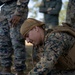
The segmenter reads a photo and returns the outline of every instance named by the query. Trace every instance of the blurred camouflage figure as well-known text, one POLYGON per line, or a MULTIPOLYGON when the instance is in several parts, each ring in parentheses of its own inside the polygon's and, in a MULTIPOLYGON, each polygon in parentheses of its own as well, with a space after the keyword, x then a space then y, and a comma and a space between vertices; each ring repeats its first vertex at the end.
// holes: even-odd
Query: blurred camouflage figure
POLYGON ((0 5, 2 5, 1 9, 0 24, 0 50, 1 64, 2 68, 3 68, 1 73, 0 75, 12 75, 11 71, 12 59, 12 53, 14 53, 14 62, 15 68, 17 72, 17 75, 22 75, 24 74, 23 70, 24 71, 26 67, 25 64, 25 58, 26 60, 25 56, 25 52, 26 54, 25 49, 25 42, 23 38, 21 36, 20 32, 19 32, 21 25, 23 22, 23 21, 27 19, 28 13, 28 4, 29 0, 0 0, 0 5))
POLYGON ((62 5, 62 0, 42 0, 39 11, 42 13, 44 13, 44 19, 46 26, 47 29, 57 26, 59 22, 59 13, 61 9, 62 5))
POLYGON ((75 28, 75 7, 74 9, 75 5, 75 0, 69 0, 69 2, 67 8, 66 18, 66 22, 69 23, 72 28, 75 28))
POLYGON ((20 31, 22 35, 28 43, 32 43, 35 47, 36 45, 37 55, 37 59, 35 60, 38 60, 34 67, 33 68, 28 74, 29 75, 75 75, 75 63, 74 65, 75 61, 75 33, 74 29, 70 28, 68 23, 63 23, 62 25, 64 26, 59 26, 52 29, 46 30, 45 30, 44 26, 45 24, 43 22, 36 20, 32 18, 27 18, 29 19, 25 20, 21 27, 20 31), (74 50, 74 54, 73 52, 74 50))

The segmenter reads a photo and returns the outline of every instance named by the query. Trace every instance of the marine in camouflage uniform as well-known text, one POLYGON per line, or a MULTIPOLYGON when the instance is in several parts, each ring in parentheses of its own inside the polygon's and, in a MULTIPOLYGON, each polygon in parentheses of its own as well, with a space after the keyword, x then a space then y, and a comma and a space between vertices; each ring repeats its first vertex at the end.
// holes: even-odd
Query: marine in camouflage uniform
POLYGON ((6 74, 6 72, 11 72, 10 68, 11 69, 12 62, 12 58, 11 56, 14 52, 14 62, 16 71, 21 75, 22 75, 22 74, 26 67, 25 64, 26 55, 25 57, 26 53, 25 55, 26 51, 25 53, 25 42, 21 35, 20 34, 19 30, 20 30, 21 25, 23 22, 23 21, 27 19, 28 13, 28 4, 29 0, 0 0, 0 5, 4 4, 1 8, 1 15, 5 16, 4 17, 4 19, 0 16, 1 17, 0 20, 1 20, 0 23, 0 50, 1 64, 2 68, 3 66, 3 70, 5 73, 3 74, 6 74))
POLYGON ((44 19, 46 26, 47 29, 49 29, 58 25, 59 23, 59 13, 61 9, 62 4, 62 0, 42 0, 39 10, 40 12, 44 14, 44 19))
POLYGON ((39 60, 35 66, 28 74, 29 75, 75 75, 75 69, 62 69, 63 66, 64 68, 65 66, 60 63, 62 66, 61 68, 57 68, 60 66, 57 66, 59 65, 58 61, 59 63, 59 59, 62 55, 66 55, 73 46, 75 43, 75 33, 73 37, 71 34, 70 34, 66 32, 52 32, 51 34, 51 30, 46 31, 42 29, 44 29, 45 28, 41 26, 45 26, 43 25, 45 24, 37 20, 30 18, 28 18, 23 24, 21 27, 21 30, 20 31, 23 37, 25 37, 25 39, 26 39, 28 43, 32 43, 32 44, 37 46, 37 48, 36 48, 38 53, 37 56, 38 58, 39 56, 39 60), (45 31, 45 33, 43 32, 45 31), (43 35, 44 33, 44 37, 43 35), (37 36, 38 38, 36 38, 37 36), (39 40, 37 39, 39 38, 39 40), (32 35, 34 36, 31 36, 32 35), (58 63, 58 65, 57 64, 58 63))

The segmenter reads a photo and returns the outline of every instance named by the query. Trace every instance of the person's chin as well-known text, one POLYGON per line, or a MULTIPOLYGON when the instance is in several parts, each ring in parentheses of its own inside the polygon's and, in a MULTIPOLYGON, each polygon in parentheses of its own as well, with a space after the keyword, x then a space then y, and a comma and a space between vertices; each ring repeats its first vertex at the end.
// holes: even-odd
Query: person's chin
POLYGON ((36 44, 35 45, 35 46, 39 46, 40 45, 41 47, 42 43, 38 43, 36 44))

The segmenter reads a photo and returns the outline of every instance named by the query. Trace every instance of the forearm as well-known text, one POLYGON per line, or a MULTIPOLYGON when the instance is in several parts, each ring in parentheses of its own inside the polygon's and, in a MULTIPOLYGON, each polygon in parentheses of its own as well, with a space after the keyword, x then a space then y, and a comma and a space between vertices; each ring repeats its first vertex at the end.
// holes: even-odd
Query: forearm
POLYGON ((49 14, 58 15, 61 9, 61 6, 57 8, 53 8, 49 11, 46 12, 49 14))
POLYGON ((47 9, 44 7, 40 7, 39 10, 39 12, 43 13, 47 13, 47 9))
POLYGON ((61 0, 57 0, 57 1, 56 5, 52 8, 51 7, 47 9, 48 13, 48 14, 57 15, 58 15, 61 9, 62 5, 62 1, 61 0), (50 9, 52 10, 49 10, 50 9))
POLYGON ((45 60, 41 59, 40 62, 37 63, 36 67, 35 67, 30 71, 30 75, 35 75, 33 74, 38 75, 42 75, 46 74, 47 75, 49 72, 53 67, 54 66, 47 63, 50 61, 48 61, 44 59, 45 60), (48 67, 49 65, 50 67, 51 68, 48 67))

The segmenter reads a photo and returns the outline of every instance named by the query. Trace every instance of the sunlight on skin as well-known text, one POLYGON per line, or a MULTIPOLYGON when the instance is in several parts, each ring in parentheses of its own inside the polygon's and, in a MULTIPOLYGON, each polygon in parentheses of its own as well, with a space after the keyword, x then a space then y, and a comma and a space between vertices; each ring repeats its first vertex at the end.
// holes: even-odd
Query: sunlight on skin
POLYGON ((31 43, 27 43, 27 41, 25 41, 26 45, 31 46, 32 44, 31 43))

